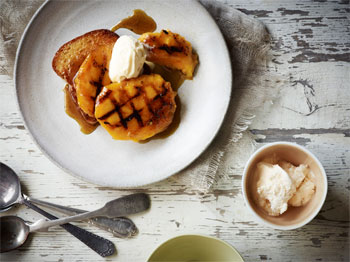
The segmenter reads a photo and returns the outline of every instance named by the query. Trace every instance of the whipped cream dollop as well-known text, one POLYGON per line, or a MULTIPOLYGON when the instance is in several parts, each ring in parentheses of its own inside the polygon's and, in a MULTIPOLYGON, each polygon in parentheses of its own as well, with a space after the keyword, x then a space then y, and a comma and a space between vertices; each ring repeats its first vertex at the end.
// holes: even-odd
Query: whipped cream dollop
POLYGON ((295 166, 288 162, 284 161, 278 161, 278 163, 272 163, 267 160, 258 163, 256 171, 257 182, 256 187, 256 195, 255 200, 259 206, 265 210, 270 216, 277 216, 283 214, 288 208, 288 206, 293 206, 295 207, 304 205, 311 199, 315 192, 315 185, 312 181, 313 179, 313 175, 307 165, 303 165, 295 166))
POLYGON ((130 36, 122 35, 116 42, 113 48, 111 60, 109 66, 109 76, 112 82, 120 82, 127 79, 138 77, 142 70, 146 59, 146 50, 142 44, 136 39, 130 36))

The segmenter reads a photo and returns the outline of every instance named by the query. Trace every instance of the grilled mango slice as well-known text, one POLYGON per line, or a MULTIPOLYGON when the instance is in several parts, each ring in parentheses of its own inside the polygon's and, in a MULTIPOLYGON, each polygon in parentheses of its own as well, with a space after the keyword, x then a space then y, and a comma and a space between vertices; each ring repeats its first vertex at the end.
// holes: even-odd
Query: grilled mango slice
POLYGON ((198 57, 195 53, 194 55, 191 44, 187 41, 180 35, 172 32, 168 30, 163 30, 159 33, 146 33, 142 35, 139 39, 148 49, 148 53, 147 60, 170 68, 179 70, 185 75, 186 79, 192 79, 195 68, 198 63, 198 57))
POLYGON ((103 29, 99 29, 87 33, 75 38, 61 46, 55 55, 52 62, 52 66, 57 75, 64 79, 68 84, 73 85, 73 79, 87 56, 97 48, 113 44, 116 42, 119 36, 113 32, 109 30, 103 29))
POLYGON ((110 44, 100 47, 93 52, 88 55, 83 63, 79 69, 78 73, 74 79, 74 86, 76 90, 77 101, 78 105, 82 111, 90 117, 94 117, 95 102, 96 98, 102 89, 102 87, 107 85, 111 83, 108 73, 109 64, 114 44, 112 41, 110 44))
POLYGON ((95 111, 95 116, 98 121, 110 134, 114 139, 140 141, 151 137, 165 130, 172 121, 176 108, 175 98, 176 94, 172 89, 170 83, 165 81, 159 74, 152 74, 150 75, 143 75, 133 79, 125 80, 119 83, 113 83, 104 87, 102 91, 97 97, 95 111))

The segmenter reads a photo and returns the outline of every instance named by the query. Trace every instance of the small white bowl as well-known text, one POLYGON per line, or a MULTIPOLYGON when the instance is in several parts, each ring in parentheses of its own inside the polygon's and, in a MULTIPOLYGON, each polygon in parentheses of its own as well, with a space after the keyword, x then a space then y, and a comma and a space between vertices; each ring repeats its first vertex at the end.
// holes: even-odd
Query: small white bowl
POLYGON ((286 142, 276 142, 265 145, 260 148, 251 156, 246 164, 243 174, 242 183, 242 188, 243 196, 248 207, 252 214, 254 214, 259 221, 266 225, 275 229, 288 230, 299 228, 310 222, 320 211, 325 201, 328 189, 327 178, 324 168, 318 159, 307 149, 297 144, 286 142), (254 202, 252 192, 256 184, 256 180, 254 175, 257 164, 265 158, 274 154, 282 160, 288 161, 296 166, 303 164, 307 164, 313 173, 315 178, 313 182, 316 184, 316 191, 311 200, 306 205, 299 207, 289 207, 286 212, 279 216, 270 216, 260 207, 254 202))

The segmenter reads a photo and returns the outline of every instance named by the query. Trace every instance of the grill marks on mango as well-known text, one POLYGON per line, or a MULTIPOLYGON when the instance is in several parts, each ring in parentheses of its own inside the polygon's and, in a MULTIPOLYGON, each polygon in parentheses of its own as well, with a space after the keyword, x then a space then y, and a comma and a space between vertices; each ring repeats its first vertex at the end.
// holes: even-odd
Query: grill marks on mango
POLYGON ((101 98, 98 103, 103 103, 100 101, 102 101, 106 99, 110 99, 115 107, 115 108, 104 115, 98 118, 98 120, 103 120, 104 124, 111 125, 108 121, 104 121, 105 119, 106 120, 115 113, 117 113, 120 120, 120 121, 121 122, 114 125, 118 127, 123 126, 124 128, 128 128, 128 122, 132 120, 134 118, 136 118, 140 126, 142 127, 144 126, 140 113, 143 109, 137 110, 136 109, 132 101, 132 100, 137 97, 142 93, 138 93, 134 96, 130 98, 124 103, 120 106, 113 97, 109 97, 112 92, 111 90, 107 90, 106 94, 105 96, 101 96, 101 98), (130 115, 125 118, 124 118, 122 113, 121 108, 127 105, 127 103, 130 103, 130 105, 133 110, 133 111, 130 115))
POLYGON ((171 88, 170 83, 165 81, 160 75, 154 74, 149 75, 143 75, 137 78, 122 81, 121 83, 113 83, 103 88, 96 101, 95 116, 102 126, 116 139, 126 140, 130 139, 136 141, 144 140, 166 129, 172 121, 176 107, 175 98, 176 94, 171 88))
POLYGON ((163 30, 159 33, 146 33, 142 35, 138 40, 142 42, 148 47, 148 53, 147 60, 157 64, 181 71, 187 79, 193 79, 193 73, 198 63, 198 56, 193 52, 191 44, 187 41, 180 35, 172 32, 168 30, 163 30))

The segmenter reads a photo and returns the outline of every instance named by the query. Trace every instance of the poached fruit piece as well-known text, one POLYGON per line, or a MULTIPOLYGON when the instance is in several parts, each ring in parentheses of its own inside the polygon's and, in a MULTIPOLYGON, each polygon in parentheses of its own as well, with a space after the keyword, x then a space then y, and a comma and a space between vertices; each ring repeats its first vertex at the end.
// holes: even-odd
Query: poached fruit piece
POLYGON ((148 50, 147 60, 156 64, 162 65, 168 67, 172 69, 180 70, 184 75, 186 79, 193 79, 193 73, 198 63, 198 56, 193 52, 191 44, 187 41, 180 35, 172 32, 168 30, 163 30, 159 33, 146 33, 140 36, 139 41, 143 43, 148 50))
POLYGON ((76 91, 77 101, 78 105, 84 113, 91 117, 94 117, 95 101, 103 86, 105 86, 111 83, 111 81, 108 74, 109 64, 111 58, 114 42, 110 42, 108 45, 102 46, 98 48, 88 55, 82 64, 74 80, 74 86, 76 91))
POLYGON ((133 79, 125 80, 119 83, 113 83, 103 88, 96 101, 95 116, 98 121, 110 134, 114 139, 139 141, 147 139, 163 131, 169 126, 173 119, 176 108, 175 98, 176 94, 172 89, 170 83, 165 81, 159 74, 151 74, 149 75, 143 75, 133 79))

